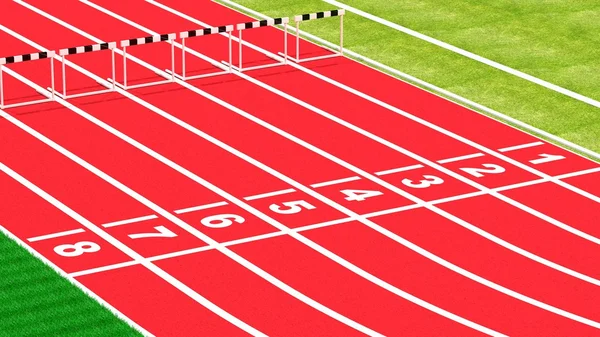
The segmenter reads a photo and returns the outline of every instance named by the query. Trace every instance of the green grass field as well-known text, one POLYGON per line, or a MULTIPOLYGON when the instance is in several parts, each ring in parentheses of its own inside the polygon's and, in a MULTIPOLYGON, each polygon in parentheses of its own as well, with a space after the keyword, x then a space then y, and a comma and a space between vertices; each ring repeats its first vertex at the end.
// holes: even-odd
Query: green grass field
MULTIPOLYGON (((430 0, 396 1, 370 0, 345 0, 347 4, 548 81, 600 101, 600 50, 596 52, 595 43, 600 41, 600 4, 589 1, 543 0, 501 0, 490 2, 471 0, 454 0, 442 2, 430 0)), ((544 88, 352 14, 348 14, 345 21, 345 47, 404 72, 600 153, 600 110, 544 88)), ((0 336, 132 336, 138 333, 5 236, 0 236, 0 336)), ((237 0, 240 4, 273 17, 293 15, 329 9, 333 6, 318 0, 237 0)), ((338 21, 333 19, 304 23, 302 29, 333 42, 338 40, 338 21)))

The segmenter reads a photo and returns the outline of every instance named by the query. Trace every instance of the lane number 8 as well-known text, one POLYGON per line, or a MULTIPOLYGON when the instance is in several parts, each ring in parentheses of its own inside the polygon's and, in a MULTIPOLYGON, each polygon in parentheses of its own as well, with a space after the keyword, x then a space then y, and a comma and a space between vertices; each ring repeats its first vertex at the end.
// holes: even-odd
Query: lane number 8
POLYGON ((76 257, 81 255, 85 253, 92 253, 100 251, 100 246, 93 242, 86 241, 82 241, 75 244, 68 244, 60 245, 54 248, 55 253, 61 256, 68 257, 76 257))

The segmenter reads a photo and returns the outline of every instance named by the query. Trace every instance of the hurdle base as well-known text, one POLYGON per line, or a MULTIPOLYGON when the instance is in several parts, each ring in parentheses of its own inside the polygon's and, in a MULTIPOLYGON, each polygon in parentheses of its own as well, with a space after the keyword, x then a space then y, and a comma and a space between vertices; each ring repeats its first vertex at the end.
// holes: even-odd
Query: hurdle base
MULTIPOLYGON (((295 58, 288 55, 288 59, 296 63, 301 63, 313 61, 326 59, 338 57, 343 56, 343 54, 338 52, 333 54, 313 57, 308 58, 300 59, 295 58)), ((286 55, 280 52, 277 54, 283 57, 286 55)))
MULTIPOLYGON (((66 96, 54 90, 54 94, 64 100, 65 100, 82 97, 91 96, 108 93, 114 92, 114 89, 110 88, 111 89, 107 89, 90 92, 80 93, 81 94, 66 95, 66 96)), ((52 92, 52 88, 48 88, 46 89, 52 92)))
POLYGON ((228 74, 232 73, 229 70, 218 72, 189 76, 185 76, 185 77, 176 73, 173 74, 171 70, 165 68, 165 72, 175 76, 178 79, 184 81, 192 80, 211 77, 228 74))
MULTIPOLYGON (((38 104, 51 102, 55 101, 51 98, 47 98, 45 99, 38 100, 23 102, 19 103, 7 104, 0 106, 0 109, 7 109, 20 107, 38 104)), ((38 92, 38 93, 42 94, 39 92, 38 92)))
POLYGON ((287 64, 286 62, 275 63, 273 64, 262 65, 249 67, 240 69, 238 66, 232 65, 228 62, 223 60, 221 63, 240 73, 248 71, 262 69, 288 65, 287 64))
POLYGON ((172 79, 147 83, 145 83, 134 85, 128 85, 126 86, 121 83, 117 81, 113 81, 111 78, 107 78, 107 79, 110 83, 114 83, 117 87, 124 90, 128 90, 133 89, 146 87, 164 84, 173 83, 174 83, 174 80, 172 79))

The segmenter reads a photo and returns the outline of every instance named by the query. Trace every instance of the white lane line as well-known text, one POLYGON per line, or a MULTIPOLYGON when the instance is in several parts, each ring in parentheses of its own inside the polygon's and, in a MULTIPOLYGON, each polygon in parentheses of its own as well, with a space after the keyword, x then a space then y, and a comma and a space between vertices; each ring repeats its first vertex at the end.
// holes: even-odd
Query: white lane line
POLYGON ((65 231, 61 232, 57 232, 52 234, 45 235, 29 238, 26 240, 29 242, 36 242, 55 238, 67 236, 76 234, 83 233, 86 231, 82 229, 75 229, 73 230, 65 231))
POLYGON ((148 216, 143 216, 135 218, 128 219, 114 222, 103 224, 102 227, 107 228, 109 228, 128 224, 145 221, 156 219, 159 217, 155 215, 146 215, 148 216))
MULTIPOLYGON (((219 195, 223 198, 280 230, 292 231, 287 227, 232 195, 135 140, 91 115, 56 96, 57 102, 89 121, 130 144, 143 152, 219 195)), ((7 115, 7 119, 41 139, 53 148, 114 186, 184 230, 210 245, 216 245, 218 242, 110 176, 101 171, 19 121, 7 115)), ((309 306, 334 319, 369 336, 382 336, 381 334, 327 307, 293 288, 246 259, 223 246, 217 246, 217 250, 273 285, 309 306)), ((263 335, 262 333, 217 307, 213 306, 208 308, 235 325, 252 334, 263 335)), ((172 121, 178 121, 172 116, 124 90, 117 87, 116 92, 132 100, 154 112, 172 121)), ((70 61, 64 61, 72 68, 108 87, 112 86, 109 82, 70 61)), ((43 88, 13 71, 7 68, 6 72, 32 88, 44 92, 43 88)), ((301 238, 305 244, 330 258, 329 254, 334 254, 306 238, 293 234, 301 238)), ((62 20, 56 18, 30 5, 25 6, 56 23, 63 24, 62 20)), ((145 66, 160 74, 168 75, 163 71, 128 55, 128 59, 145 66)), ((225 148, 223 143, 206 134, 201 133, 206 139, 230 152, 237 151, 232 148, 225 148)), ((356 268, 354 272, 361 276, 360 272, 365 272, 337 256, 340 264, 345 263, 356 268)), ((123 55, 122 50, 114 49, 118 54, 123 55)), ((94 38, 97 43, 103 43, 98 39, 94 38)), ((16 1, 22 5, 24 1, 16 1)), ((24 42, 28 40, 23 37, 24 42)), ((60 59, 59 55, 54 57, 60 59)), ((372 274, 368 276, 375 278, 372 274)))
MULTIPOLYGON (((195 175, 191 172, 161 156, 136 141, 106 125, 101 126, 106 129, 151 155, 199 183, 208 185, 228 200, 281 230, 287 231, 290 236, 360 276, 385 289, 403 298, 445 317, 482 332, 493 335, 501 335, 494 331, 456 315, 412 295, 378 278, 312 241, 246 204, 240 200, 195 175)), ((201 131, 129 93, 118 88, 118 92, 154 112, 175 123, 185 129, 237 156, 306 193, 346 214, 358 215, 326 198, 286 176, 213 137, 201 131)), ((339 314, 289 287, 287 284, 279 284, 280 288, 287 290, 292 295, 310 305, 314 308, 351 327, 366 334, 380 336, 380 334, 339 314)), ((88 1, 81 1, 113 17, 120 18, 113 13, 88 1)), ((92 116, 88 116, 78 109, 77 113, 98 125, 105 124, 92 116)), ((166 72, 162 71, 143 62, 137 62, 166 76, 166 72)), ((228 250, 217 248, 221 251, 241 260, 241 257, 228 250)), ((70 66, 84 73, 88 71, 69 62, 70 66)), ((274 279, 272 283, 281 282, 265 272, 265 279, 270 278, 274 279)), ((174 81, 191 89, 192 87, 181 81, 174 81)), ((53 21, 58 22, 59 20, 45 13, 46 17, 51 17, 53 21)), ((107 82, 90 73, 103 83, 107 82)), ((69 104, 59 99, 63 105, 68 106, 69 104)), ((135 62, 138 58, 127 56, 135 62)), ((167 212, 164 217, 170 216, 167 212)), ((240 262, 251 263, 245 260, 240 262)), ((366 218, 360 220, 367 222, 366 218)), ((192 226, 191 230, 196 230, 192 226)))
POLYGON ((565 179, 577 176, 584 175, 591 173, 593 173, 600 172, 600 167, 595 167, 597 168, 594 168, 582 171, 564 174, 559 176, 554 177, 557 179, 565 179))
POLYGON ((220 207, 228 205, 228 203, 224 201, 220 202, 218 202, 207 204, 176 210, 175 209, 174 213, 179 214, 183 214, 212 208, 220 207))
MULTIPOLYGON (((572 151, 576 150, 600 161, 600 154, 528 124, 492 109, 449 91, 393 68, 344 47, 344 57, 351 56, 365 66, 381 74, 392 77, 409 85, 413 86, 417 85, 427 89, 422 89, 444 100, 456 100, 457 104, 486 118, 493 119, 490 116, 497 118, 492 120, 502 123, 513 129, 518 130, 515 126, 528 131, 530 135, 537 135, 536 138, 543 137, 561 145, 563 149, 583 158, 581 154, 572 151), (482 111, 490 115, 480 113, 482 111), (477 108, 479 111, 472 109, 477 108)), ((246 15, 249 13, 257 18, 266 19, 273 19, 268 16, 229 0, 220 0, 214 3, 222 5, 230 10, 246 15)), ((312 41, 304 40, 304 42, 321 44, 328 47, 333 50, 339 49, 339 44, 335 44, 307 32, 300 30, 300 34, 312 41)))
POLYGON ((327 3, 337 6, 355 14, 409 35, 471 59, 523 79, 564 95, 596 107, 600 109, 600 102, 591 98, 567 89, 523 72, 491 60, 481 56, 436 39, 418 32, 368 13, 335 0, 321 0, 327 3))
POLYGON ((361 178, 357 176, 353 176, 355 177, 351 177, 334 180, 309 185, 313 188, 318 188, 328 186, 350 182, 360 180, 361 178))
POLYGON ((437 163, 442 164, 444 164, 459 161, 475 158, 484 156, 484 154, 482 153, 474 153, 476 154, 472 154, 458 157, 450 158, 442 160, 437 161, 437 163))
MULTIPOLYGON (((70 273, 69 276, 76 278, 82 276, 98 273, 119 269, 132 266, 139 265, 139 263, 135 261, 127 261, 129 262, 118 263, 101 267, 94 268, 77 272, 70 273)), ((147 259, 145 260, 149 261, 151 260, 147 259)))
MULTIPOLYGON (((298 183, 290 178, 217 140, 221 146, 267 172, 287 182, 291 185, 345 214, 355 217, 362 223, 432 260, 462 275, 477 281, 504 293, 536 306, 578 321, 593 324, 600 324, 510 290, 454 265, 400 237, 369 220, 317 193, 298 183)), ((223 106, 313 151, 360 175, 369 179, 417 203, 425 202, 380 179, 304 141, 281 130, 232 105, 182 81, 176 80, 176 82, 206 98, 223 106)), ((470 230, 530 259, 562 272, 591 283, 600 285, 600 281, 540 257, 511 244, 480 229, 457 217, 434 206, 426 205, 427 208, 470 230)), ((322 115, 326 113, 295 98, 237 71, 233 71, 234 74, 310 109, 322 115)), ((408 155, 441 170, 445 170, 465 180, 465 178, 450 171, 437 164, 403 149, 402 150, 408 155)), ((448 312, 436 311, 438 314, 445 315, 451 314, 454 318, 447 316, 475 329, 487 329, 448 312)), ((169 115, 167 118, 204 138, 203 132, 169 115)), ((131 21, 113 13, 99 6, 94 5, 101 11, 127 23, 131 21)), ((380 285, 391 292, 400 290, 384 282, 380 285)), ((307 240, 307 245, 311 241, 301 236, 296 236, 299 241, 307 240)), ((156 33, 146 28, 145 32, 151 34, 156 33)), ((195 53, 193 49, 186 48, 191 54, 195 53)), ((340 258, 339 264, 348 262, 340 258)), ((357 268, 350 263, 347 268, 357 268)), ((482 191, 490 192, 487 188, 482 187, 482 191)), ((339 123, 349 124, 345 120, 339 123)), ((296 237, 292 231, 289 235, 296 237)), ((339 258, 333 254, 332 259, 339 258)), ((148 2, 156 3, 156 1, 148 0, 148 2)), ((358 268, 357 271, 366 272, 358 268)), ((437 306, 434 310, 441 310, 437 306)), ((87 0, 81 1, 89 4, 87 0)), ((142 26, 135 24, 138 28, 142 26)))
POLYGON ((424 168, 424 166, 420 164, 415 164, 417 165, 414 165, 398 168, 387 170, 377 172, 374 174, 380 176, 387 175, 408 171, 417 169, 422 168, 424 168))
POLYGON ((247 197, 243 198, 247 201, 250 201, 260 199, 276 196, 281 195, 288 194, 296 192, 296 190, 292 189, 285 189, 283 190, 282 190, 266 193, 261 194, 247 197))
POLYGON ((508 152, 522 149, 539 146, 546 144, 544 142, 538 141, 539 142, 534 142, 520 145, 503 148, 498 150, 498 152, 508 152))

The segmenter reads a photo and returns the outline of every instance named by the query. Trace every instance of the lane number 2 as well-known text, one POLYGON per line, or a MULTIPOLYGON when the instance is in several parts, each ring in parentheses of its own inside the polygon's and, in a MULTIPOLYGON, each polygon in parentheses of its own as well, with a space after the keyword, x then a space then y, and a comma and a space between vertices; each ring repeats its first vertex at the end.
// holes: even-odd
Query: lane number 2
POLYGON ((463 171, 478 178, 484 177, 486 173, 487 174, 497 174, 502 173, 506 171, 505 168, 495 164, 482 164, 483 168, 461 168, 463 171))

